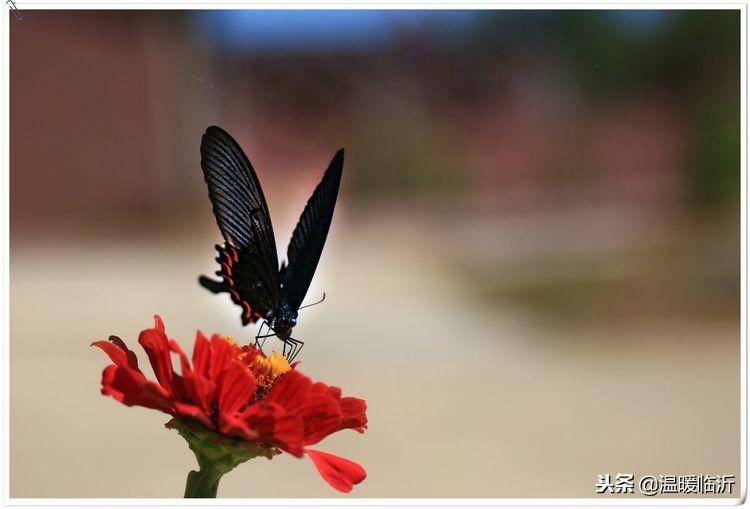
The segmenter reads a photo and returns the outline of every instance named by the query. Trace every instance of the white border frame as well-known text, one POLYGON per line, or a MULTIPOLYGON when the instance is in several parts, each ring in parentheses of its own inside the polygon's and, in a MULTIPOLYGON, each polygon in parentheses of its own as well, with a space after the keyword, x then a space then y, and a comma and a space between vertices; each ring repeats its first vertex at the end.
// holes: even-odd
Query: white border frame
POLYGON ((328 506, 410 507, 503 506, 576 506, 597 507, 620 506, 656 507, 661 506, 720 506, 745 505, 747 501, 748 471, 747 466, 747 381, 747 306, 748 302, 747 243, 748 238, 747 199, 748 192, 747 167, 747 3, 650 3, 644 2, 622 3, 567 3, 538 2, 526 3, 478 2, 457 3, 447 2, 399 2, 395 0, 379 2, 304 2, 284 0, 273 2, 221 1, 216 3, 196 2, 107 2, 93 0, 86 2, 45 2, 14 0, 19 11, 47 9, 72 10, 157 10, 174 9, 195 10, 260 9, 309 9, 330 10, 334 9, 453 10, 523 10, 568 9, 632 10, 641 9, 668 10, 739 10, 741 23, 740 34, 740 116, 741 140, 740 275, 741 281, 740 304, 740 337, 741 459, 738 480, 739 496, 732 498, 662 498, 656 497, 598 498, 395 498, 281 498, 205 499, 141 498, 133 499, 111 498, 10 498, 9 419, 9 336, 9 193, 9 136, 10 130, 9 103, 9 23, 17 21, 12 13, 2 16, 0 43, 2 59, 3 126, 2 147, 2 264, 2 375, 1 379, 3 455, 2 470, 2 504, 9 507, 41 507, 152 506, 165 507, 202 506, 225 507, 247 506, 266 507, 297 506, 317 507, 328 506))

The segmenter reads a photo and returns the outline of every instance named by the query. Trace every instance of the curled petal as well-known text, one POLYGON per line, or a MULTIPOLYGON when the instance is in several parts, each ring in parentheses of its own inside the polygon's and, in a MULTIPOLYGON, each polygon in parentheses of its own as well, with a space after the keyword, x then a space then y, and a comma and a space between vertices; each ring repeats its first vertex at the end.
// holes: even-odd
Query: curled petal
POLYGON ((143 374, 114 365, 110 365, 103 371, 101 393, 111 397, 128 406, 141 406, 171 413, 171 401, 161 386, 147 380, 143 374))
POLYGON ((150 363, 158 381, 170 394, 175 395, 175 376, 172 365, 169 342, 165 333, 158 328, 147 329, 141 332, 139 336, 139 342, 147 353, 150 363))
POLYGON ((109 341, 96 341, 90 344, 103 350, 114 363, 103 370, 101 394, 110 396, 128 406, 137 405, 160 410, 169 413, 172 407, 169 395, 161 386, 147 380, 144 374, 139 370, 135 354, 129 350, 121 339, 115 336, 110 336, 109 341))
POLYGON ((111 335, 108 341, 101 340, 92 342, 90 346, 95 346, 103 350, 117 366, 134 370, 140 372, 137 362, 137 358, 134 352, 128 349, 124 342, 119 337, 111 335))
POLYGON ((366 478, 366 472, 360 465, 353 461, 325 452, 307 449, 305 451, 311 459, 322 477, 327 482, 334 488, 340 491, 347 493, 351 491, 354 485, 358 484, 366 478))

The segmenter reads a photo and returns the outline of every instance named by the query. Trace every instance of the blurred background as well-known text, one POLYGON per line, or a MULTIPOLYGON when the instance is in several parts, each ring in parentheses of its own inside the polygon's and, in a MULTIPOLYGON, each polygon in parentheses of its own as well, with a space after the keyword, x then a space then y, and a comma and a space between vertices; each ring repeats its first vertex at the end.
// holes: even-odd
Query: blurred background
MULTIPOLYGON (((243 146, 260 175, 282 253, 306 200, 337 148, 346 147, 345 173, 332 230, 307 300, 328 294, 324 304, 302 311, 296 334, 305 341, 301 370, 368 400, 370 424, 367 434, 344 433, 324 441, 320 448, 362 462, 369 477, 350 497, 590 497, 599 474, 739 474, 739 218, 740 168, 739 85, 740 17, 735 11, 25 11, 21 23, 11 17, 11 287, 11 428, 11 497, 180 497, 194 458, 177 434, 162 427, 168 417, 150 410, 125 407, 99 394, 100 374, 108 360, 88 343, 115 333, 124 338, 147 364, 135 340, 157 312, 164 317, 170 337, 191 345, 196 328, 249 340, 256 330, 241 327, 238 308, 198 287, 197 275, 213 273, 217 232, 199 166, 199 137, 211 123, 225 127, 243 146)), ((323 497, 339 496, 320 479, 310 462, 286 456, 244 464, 221 482, 220 497, 323 497)))

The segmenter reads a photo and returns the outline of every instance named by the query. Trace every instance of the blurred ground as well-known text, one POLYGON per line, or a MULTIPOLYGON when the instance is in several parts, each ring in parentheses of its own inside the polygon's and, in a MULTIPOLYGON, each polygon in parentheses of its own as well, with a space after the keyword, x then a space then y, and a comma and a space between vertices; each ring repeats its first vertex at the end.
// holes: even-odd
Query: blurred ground
MULTIPOLYGON (((491 314, 459 273, 449 273, 435 248, 444 234, 420 224, 385 219, 368 225, 352 224, 338 219, 310 296, 328 291, 325 304, 303 311, 298 334, 308 343, 302 355, 304 372, 368 399, 370 426, 365 436, 347 433, 324 440, 320 448, 357 460, 367 467, 368 478, 353 495, 367 497, 589 497, 598 473, 739 473, 739 348, 737 324, 726 320, 663 319, 655 322, 616 321, 573 331, 545 326, 500 305, 491 314), (418 252, 397 248, 415 242, 425 247, 418 252)), ((163 314, 170 336, 191 343, 195 327, 247 337, 229 303, 200 289, 191 276, 210 269, 210 232, 186 238, 138 239, 116 249, 103 243, 57 248, 43 244, 14 247, 11 264, 11 497, 161 497, 182 495, 185 477, 195 461, 180 437, 162 427, 168 417, 149 410, 124 407, 98 394, 99 375, 107 361, 101 352, 88 347, 89 341, 116 332, 134 346, 139 330, 149 326, 152 313, 163 314), (121 295, 139 296, 123 307, 121 295)), ((224 479, 219 494, 226 497, 335 497, 308 462, 283 455, 268 463, 261 459, 243 465, 224 479)))

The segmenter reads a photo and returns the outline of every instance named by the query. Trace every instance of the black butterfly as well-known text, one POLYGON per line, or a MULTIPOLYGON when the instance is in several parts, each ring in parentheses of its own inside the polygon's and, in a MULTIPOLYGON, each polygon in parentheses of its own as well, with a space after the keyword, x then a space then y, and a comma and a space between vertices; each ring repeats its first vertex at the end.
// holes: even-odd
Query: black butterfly
POLYGON ((229 134, 219 127, 211 126, 206 130, 201 143, 201 164, 218 226, 226 242, 223 246, 217 245, 220 282, 201 275, 199 283, 213 293, 228 292, 232 301, 242 307, 241 321, 245 326, 262 318, 273 334, 261 336, 262 326, 255 340, 275 335, 283 342, 285 356, 289 347, 288 359, 292 361, 302 347, 303 342, 290 336, 297 320, 298 312, 316 270, 332 219, 343 169, 344 150, 340 149, 333 158, 321 181, 308 201, 291 238, 287 251, 287 261, 279 268, 274 234, 268 209, 258 178, 249 160, 238 144, 229 134))

